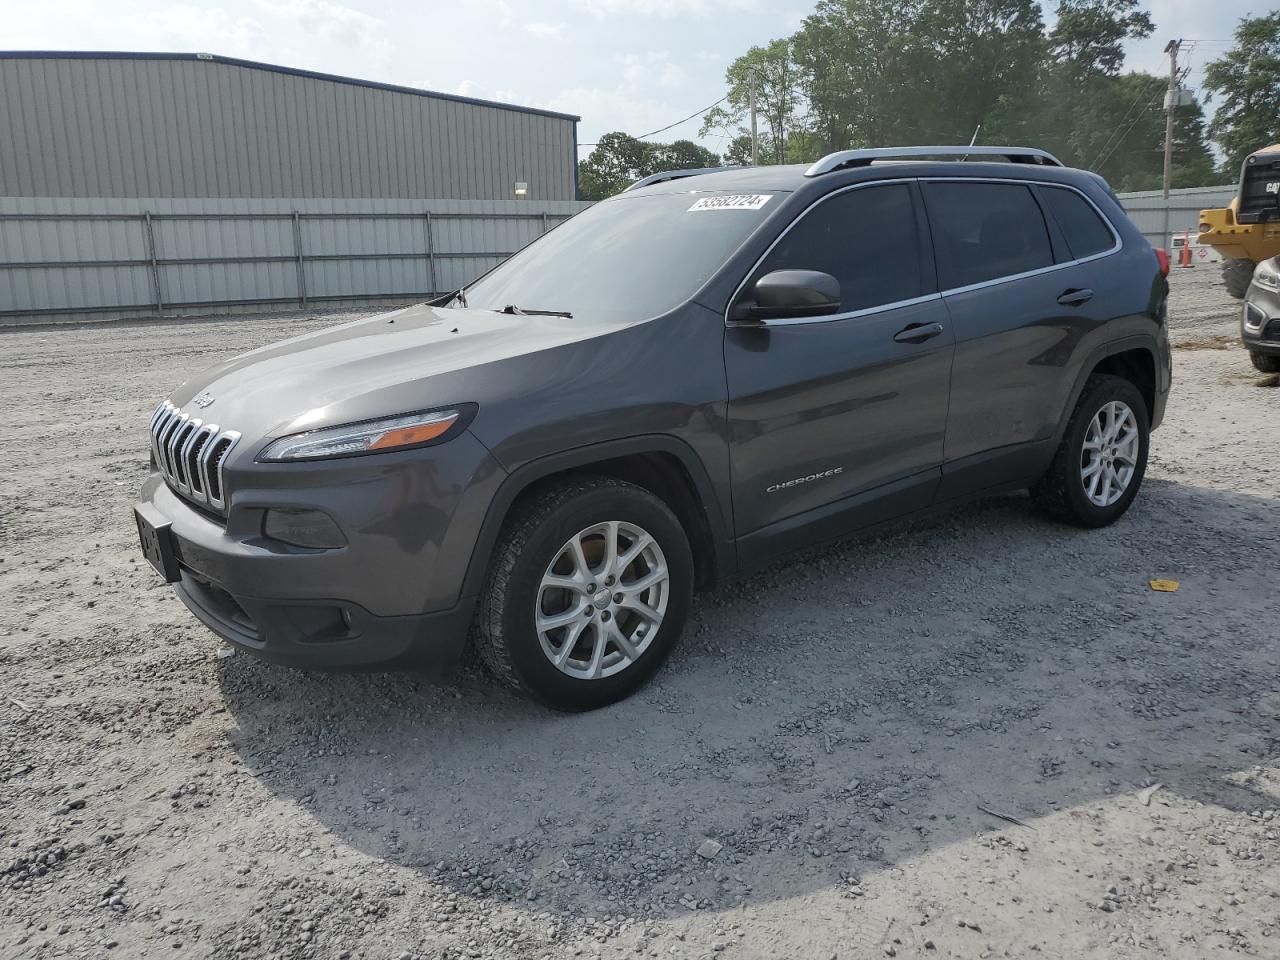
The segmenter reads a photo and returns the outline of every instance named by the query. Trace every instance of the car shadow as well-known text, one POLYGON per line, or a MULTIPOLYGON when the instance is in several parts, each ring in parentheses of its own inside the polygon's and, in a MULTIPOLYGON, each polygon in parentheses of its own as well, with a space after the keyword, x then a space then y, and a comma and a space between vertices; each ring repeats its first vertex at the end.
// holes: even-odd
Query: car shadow
POLYGON ((557 715, 496 687, 474 667, 441 687, 410 674, 324 675, 273 667, 239 655, 220 662, 219 680, 235 725, 231 743, 256 779, 364 854, 417 870, 469 897, 507 900, 567 916, 651 916, 694 905, 715 910, 832 886, 982 833, 1018 829, 978 807, 1026 822, 1160 783, 1165 794, 1239 811, 1280 806, 1250 772, 1280 746, 1280 695, 1274 694, 1276 595, 1264 582, 1280 565, 1274 500, 1150 479, 1130 514, 1106 531, 1083 531, 1044 522, 1018 496, 982 501, 941 517, 807 553, 697 600, 683 644, 652 684, 624 703, 586 715, 557 715), (1179 579, 1178 593, 1155 593, 1152 578, 1179 579))

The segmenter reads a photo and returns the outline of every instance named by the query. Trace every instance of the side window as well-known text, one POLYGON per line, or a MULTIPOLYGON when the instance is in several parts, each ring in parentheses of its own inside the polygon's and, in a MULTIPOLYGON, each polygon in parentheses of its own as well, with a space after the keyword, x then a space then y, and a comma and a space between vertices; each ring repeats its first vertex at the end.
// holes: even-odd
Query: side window
POLYGON ((918 233, 910 188, 903 183, 853 189, 823 200, 794 224, 769 254, 755 277, 780 269, 808 269, 829 273, 840 282, 842 312, 850 312, 919 297, 924 291, 921 274, 918 233))
POLYGON ((1060 227, 1073 257, 1079 259, 1109 250, 1116 243, 1112 232, 1089 202, 1079 194, 1066 188, 1045 186, 1040 189, 1040 195, 1049 211, 1060 227))
POLYGON ((930 220, 938 263, 940 285, 945 290, 1018 274, 1053 265, 1054 260, 1050 239, 1043 215, 1029 188, 1021 184, 955 181, 929 183, 926 187, 930 220))

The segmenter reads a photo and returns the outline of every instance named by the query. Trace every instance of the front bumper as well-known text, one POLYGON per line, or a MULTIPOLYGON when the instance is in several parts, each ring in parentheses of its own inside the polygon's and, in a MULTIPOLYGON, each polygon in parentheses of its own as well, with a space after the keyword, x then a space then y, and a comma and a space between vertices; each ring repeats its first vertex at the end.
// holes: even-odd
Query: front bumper
POLYGON ((144 485, 136 509, 142 526, 160 532, 170 562, 161 565, 180 599, 202 623, 235 647, 262 659, 291 665, 326 669, 409 666, 442 673, 455 664, 464 648, 475 599, 461 596, 464 577, 490 491, 504 475, 480 443, 465 434, 427 455, 391 455, 343 460, 324 465, 265 465, 242 468, 237 485, 229 485, 230 504, 225 521, 185 501, 156 472, 144 485), (337 549, 296 548, 263 535, 263 516, 272 507, 304 507, 326 511, 340 527, 348 543, 337 549))
POLYGON ((341 600, 284 603, 234 596, 219 585, 184 567, 179 582, 174 585, 176 594, 198 620, 231 645, 258 658, 280 664, 315 669, 338 669, 412 667, 443 676, 456 665, 464 649, 475 602, 474 598, 461 601, 449 610, 413 616, 379 617, 350 602, 341 600))
POLYGON ((1248 289, 1242 308, 1240 328, 1242 342, 1250 352, 1272 355, 1280 355, 1280 291, 1259 284, 1255 279, 1248 289))

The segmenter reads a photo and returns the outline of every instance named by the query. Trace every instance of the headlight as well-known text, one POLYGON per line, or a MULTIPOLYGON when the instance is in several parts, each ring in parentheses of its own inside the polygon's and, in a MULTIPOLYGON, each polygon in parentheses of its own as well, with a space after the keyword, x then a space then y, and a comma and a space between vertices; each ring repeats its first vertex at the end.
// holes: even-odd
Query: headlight
POLYGON ((1269 270, 1265 270, 1260 267, 1255 271, 1253 279, 1258 285, 1266 288, 1275 290, 1280 289, 1280 273, 1273 272, 1269 270))
POLYGON ((268 445, 258 456, 258 461, 271 462, 340 458, 420 447, 446 441, 462 431, 474 412, 474 404, 454 408, 414 413, 320 429, 279 438, 268 445))

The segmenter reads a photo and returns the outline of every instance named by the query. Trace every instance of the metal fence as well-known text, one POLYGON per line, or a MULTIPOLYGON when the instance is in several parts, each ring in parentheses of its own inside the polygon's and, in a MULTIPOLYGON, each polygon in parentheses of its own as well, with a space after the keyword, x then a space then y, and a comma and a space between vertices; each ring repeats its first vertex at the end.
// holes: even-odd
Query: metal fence
POLYGON ((1176 234, 1183 235, 1189 231, 1193 241, 1198 231, 1199 212, 1204 209, 1226 206, 1236 194, 1236 185, 1171 190, 1167 202, 1160 191, 1147 191, 1118 194, 1119 198, 1126 211, 1153 247, 1171 250, 1171 235, 1176 234))
POLYGON ((188 315, 269 307, 333 306, 352 301, 413 302, 463 285, 588 204, 568 201, 234 200, 116 200, 0 198, 0 322, 188 315))
MULTIPOLYGON (((123 199, 0 198, 0 323, 206 314, 273 308, 330 307, 353 302, 411 302, 460 287, 588 204, 570 201, 123 199)), ((1228 204, 1236 190, 1233 186, 1174 190, 1166 202, 1157 191, 1121 194, 1122 203, 1152 245, 1169 248, 1171 233, 1195 232, 1200 209, 1228 204)))

